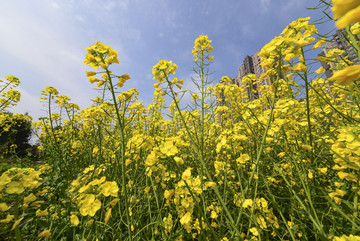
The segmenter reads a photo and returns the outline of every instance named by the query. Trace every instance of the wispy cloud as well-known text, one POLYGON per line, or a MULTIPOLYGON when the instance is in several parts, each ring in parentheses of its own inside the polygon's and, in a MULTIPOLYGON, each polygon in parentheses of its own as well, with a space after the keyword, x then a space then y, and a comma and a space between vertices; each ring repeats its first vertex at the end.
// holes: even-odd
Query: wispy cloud
POLYGON ((304 0, 287 0, 285 4, 283 5, 282 6, 280 10, 282 15, 286 15, 283 17, 287 17, 292 13, 300 9, 305 9, 306 1, 304 0))
POLYGON ((26 112, 33 117, 34 121, 36 121, 39 117, 44 116, 46 116, 46 111, 39 99, 35 97, 29 93, 23 88, 20 87, 16 89, 21 92, 21 98, 20 102, 16 106, 9 108, 9 111, 15 113, 25 114, 26 112))
POLYGON ((267 13, 269 11, 270 5, 270 0, 260 0, 260 9, 261 13, 267 13))
MULTIPOLYGON (((18 61, 19 68, 25 66, 38 74, 39 78, 33 79, 31 83, 25 80, 20 84, 25 90, 31 86, 38 86, 38 91, 25 94, 26 98, 38 99, 42 88, 49 85, 59 88, 61 94, 66 94, 73 98, 80 106, 86 106, 90 103, 89 99, 93 92, 84 74, 86 67, 82 64, 85 52, 84 48, 97 40, 102 40, 97 36, 102 36, 101 28, 92 31, 89 16, 98 16, 99 26, 111 25, 112 29, 119 22, 107 17, 114 16, 116 11, 126 11, 129 1, 102 1, 86 0, 81 2, 71 1, 51 1, 40 6, 26 6, 19 8, 10 4, 2 7, 8 11, 0 15, 0 30, 2 34, 0 41, 0 51, 3 57, 0 64, 10 56, 18 61), (80 7, 85 4, 89 11, 79 11, 80 7), (38 8, 39 14, 35 14, 31 8, 38 8), (82 30, 78 22, 85 24, 82 30)), ((130 66, 131 60, 126 54, 126 50, 123 46, 124 38, 116 39, 108 34, 104 34, 110 42, 103 41, 119 51, 119 56, 122 66, 130 66)), ((127 26, 120 35, 127 36, 126 40, 134 42, 141 40, 141 30, 127 26)), ((11 74, 0 71, 3 75, 11 74)))
MULTIPOLYGON (((3 72, 19 68, 21 72, 22 89, 27 91, 23 96, 24 101, 18 108, 26 109, 29 102, 34 106, 31 110, 41 108, 36 105, 41 89, 48 85, 59 88, 60 93, 68 95, 82 107, 86 107, 95 94, 84 73, 88 68, 82 64, 85 53, 84 48, 99 40, 118 51, 120 64, 111 68, 115 74, 129 73, 132 78, 125 88, 138 87, 144 102, 150 102, 153 93, 151 67, 160 59, 172 59, 180 66, 176 74, 184 76, 185 83, 184 88, 196 91, 196 87, 190 82, 193 57, 191 53, 194 39, 201 34, 208 34, 213 41, 215 62, 211 67, 215 72, 211 77, 217 81, 224 75, 235 75, 242 62, 244 55, 256 52, 266 40, 278 34, 280 25, 290 22, 290 18, 304 14, 299 9, 305 5, 306 0, 242 0, 229 0, 226 5, 218 1, 201 0, 195 1, 142 0, 56 0, 40 1, 17 0, 19 1, 0 1, 0 7, 3 11, 0 17, 0 66, 0 77, 13 73, 3 72)), ((190 101, 191 97, 187 95, 186 100, 190 101)))

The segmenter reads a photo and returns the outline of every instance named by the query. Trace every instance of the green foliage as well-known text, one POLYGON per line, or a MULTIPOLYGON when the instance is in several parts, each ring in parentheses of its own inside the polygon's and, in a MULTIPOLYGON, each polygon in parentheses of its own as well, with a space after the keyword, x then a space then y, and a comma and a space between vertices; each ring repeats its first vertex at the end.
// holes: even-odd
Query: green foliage
POLYGON ((1 150, 5 157, 8 157, 14 154, 19 157, 24 157, 28 155, 28 150, 31 146, 29 142, 32 136, 31 121, 28 115, 13 114, 8 112, 2 114, 3 121, 0 126, 0 146, 1 150))

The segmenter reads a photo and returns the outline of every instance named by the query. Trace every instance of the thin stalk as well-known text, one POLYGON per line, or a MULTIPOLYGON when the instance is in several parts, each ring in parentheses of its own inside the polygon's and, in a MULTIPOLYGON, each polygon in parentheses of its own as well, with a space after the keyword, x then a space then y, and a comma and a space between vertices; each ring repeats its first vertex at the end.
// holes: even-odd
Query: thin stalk
POLYGON ((293 241, 297 240, 296 239, 294 236, 294 235, 289 226, 287 223, 287 221, 281 210, 281 209, 277 203, 274 197, 274 195, 272 195, 270 188, 267 182, 264 182, 269 194, 270 194, 271 200, 274 205, 274 206, 279 213, 289 233, 293 241))
MULTIPOLYGON (((201 72, 200 76, 201 80, 201 119, 200 123, 201 131, 201 137, 200 146, 201 156, 204 156, 204 111, 204 103, 205 99, 204 88, 205 84, 204 83, 204 54, 202 51, 201 66, 200 65, 201 72)), ((201 188, 203 189, 203 166, 201 166, 201 178, 200 176, 201 182, 201 188)))
POLYGON ((359 45, 358 45, 356 40, 355 37, 350 30, 350 26, 347 26, 346 29, 346 31, 348 35, 350 40, 350 44, 353 46, 358 57, 360 60, 360 50, 359 45))
MULTIPOLYGON (((266 127, 264 132, 259 150, 257 153, 257 157, 255 162, 255 166, 258 166, 260 159, 266 140, 266 138, 273 116, 274 109, 276 101, 277 88, 277 84, 279 79, 279 74, 274 84, 275 88, 274 95, 271 104, 270 109, 270 113, 266 127)), ((248 184, 245 189, 244 191, 244 195, 245 197, 247 193, 252 182, 255 172, 256 168, 254 168, 250 176, 248 184)), ((240 222, 241 218, 241 213, 238 217, 236 224, 236 226, 238 226, 240 222)))
POLYGON ((359 182, 357 182, 356 187, 355 195, 353 203, 354 212, 353 213, 353 217, 352 230, 352 234, 355 235, 358 230, 358 228, 357 230, 354 224, 356 221, 358 213, 358 199, 359 193, 358 195, 359 187, 359 182))
POLYGON ((279 173, 282 177, 284 181, 285 181, 287 186, 293 194, 295 198, 299 203, 302 208, 306 211, 309 216, 310 219, 315 227, 320 231, 322 235, 326 236, 326 235, 323 229, 320 224, 318 224, 317 220, 315 220, 311 213, 304 204, 299 197, 296 192, 292 187, 292 186, 289 182, 286 177, 283 173, 281 169, 281 167, 280 169, 274 161, 274 166, 279 173))
MULTIPOLYGON (((305 82, 306 98, 306 103, 307 117, 308 125, 309 139, 309 143, 311 147, 313 142, 312 137, 311 127, 310 114, 310 110, 309 93, 309 83, 308 81, 307 70, 304 74, 304 78, 303 78, 305 82)), ((305 60, 304 52, 303 48, 301 48, 302 58, 303 56, 305 60)))
MULTIPOLYGON (((194 147, 197 154, 200 160, 200 162, 205 172, 207 177, 210 182, 213 182, 213 179, 210 174, 207 168, 200 151, 194 140, 186 123, 183 115, 181 111, 178 103, 176 100, 176 96, 171 86, 171 84, 167 77, 166 76, 166 80, 170 89, 172 96, 175 101, 176 108, 179 114, 181 121, 183 124, 189 137, 193 147, 194 147)), ((219 191, 217 185, 214 189, 216 195, 229 220, 232 227, 238 235, 239 239, 241 239, 242 241, 241 234, 235 225, 234 220, 230 212, 226 206, 226 204, 223 199, 219 191)))
POLYGON ((112 79, 109 71, 107 67, 106 69, 106 73, 108 77, 109 81, 110 90, 112 97, 115 109, 116 114, 120 128, 121 140, 121 168, 122 184, 124 192, 125 202, 126 215, 128 231, 129 233, 129 240, 132 241, 132 237, 131 222, 129 212, 129 207, 127 190, 126 179, 125 174, 126 176, 125 168, 126 170, 125 159, 125 153, 126 145, 125 140, 124 125, 120 116, 119 107, 118 107, 116 98, 113 84, 112 83, 112 79))
MULTIPOLYGON (((15 220, 18 220, 19 216, 19 195, 17 194, 15 194, 15 205, 14 203, 15 211, 15 220)), ((15 231, 16 241, 21 241, 21 235, 19 227, 19 224, 15 229, 15 231)))

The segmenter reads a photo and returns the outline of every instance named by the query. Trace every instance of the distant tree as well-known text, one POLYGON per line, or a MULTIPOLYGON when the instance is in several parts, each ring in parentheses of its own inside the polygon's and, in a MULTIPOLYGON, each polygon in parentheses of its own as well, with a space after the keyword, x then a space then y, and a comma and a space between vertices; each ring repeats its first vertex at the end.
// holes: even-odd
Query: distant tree
POLYGON ((14 114, 7 112, 1 114, 2 116, 0 126, 0 144, 1 152, 7 156, 11 155, 11 150, 13 145, 16 144, 15 150, 16 156, 23 157, 27 155, 27 149, 31 147, 29 143, 32 134, 31 125, 31 121, 27 116, 27 112, 25 115, 19 114, 14 114))

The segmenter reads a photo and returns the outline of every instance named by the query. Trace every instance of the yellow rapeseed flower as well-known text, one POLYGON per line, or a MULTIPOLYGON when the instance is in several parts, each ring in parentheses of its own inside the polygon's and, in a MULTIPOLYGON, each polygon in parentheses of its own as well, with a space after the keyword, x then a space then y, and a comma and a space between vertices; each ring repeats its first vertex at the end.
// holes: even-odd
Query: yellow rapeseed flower
POLYGON ((109 208, 106 213, 105 216, 104 220, 105 224, 107 224, 109 220, 112 215, 111 214, 112 209, 110 208, 109 208))
POLYGON ((329 168, 324 167, 326 168, 317 168, 320 173, 322 174, 326 174, 328 169, 329 168))
POLYGON ((333 74, 334 75, 327 80, 331 81, 335 81, 337 84, 342 85, 350 85, 354 81, 360 78, 360 65, 351 65, 353 66, 348 66, 341 70, 337 71, 333 74))
POLYGON ((155 165, 158 161, 158 158, 154 150, 147 156, 147 157, 145 161, 145 163, 147 166, 151 166, 155 165))
POLYGON ((81 207, 80 208, 80 212, 82 216, 86 216, 88 215, 93 217, 97 211, 101 208, 101 201, 97 199, 95 199, 95 195, 93 194, 87 194, 84 199, 80 203, 81 207))
POLYGON ((36 216, 42 217, 43 216, 47 216, 49 214, 47 210, 48 209, 42 210, 38 209, 36 212, 36 216))
POLYGON ((315 73, 319 75, 320 74, 325 72, 326 70, 321 66, 320 68, 315 71, 315 73))
POLYGON ((251 199, 244 199, 246 200, 242 203, 242 207, 245 208, 249 207, 250 205, 250 208, 253 204, 253 200, 251 199))
POLYGON ((184 164, 184 160, 182 158, 178 157, 174 157, 175 162, 181 165, 182 164, 184 164))
POLYGON ((14 215, 12 215, 8 214, 6 218, 1 220, 0 219, 0 223, 8 223, 12 220, 14 219, 14 215))
POLYGON ((357 182, 358 180, 358 179, 355 175, 351 173, 346 173, 341 171, 337 173, 340 178, 341 179, 345 179, 345 180, 357 182))
POLYGON ((13 225, 11 230, 14 230, 20 223, 24 218, 24 217, 21 218, 15 221, 15 223, 13 225))
POLYGON ((38 235, 39 238, 44 237, 50 237, 51 235, 51 234, 50 230, 45 230, 40 233, 38 235))
POLYGON ((241 154, 241 156, 235 160, 237 161, 237 162, 241 164, 245 164, 246 162, 250 160, 250 156, 247 154, 241 154))
POLYGON ((210 187, 211 188, 215 188, 216 187, 216 183, 215 182, 211 182, 207 181, 209 182, 205 182, 205 186, 206 188, 210 187))
POLYGON ((304 64, 300 62, 300 63, 297 64, 291 68, 291 70, 301 72, 306 72, 307 70, 307 66, 304 64))
POLYGON ((92 71, 86 71, 86 76, 88 77, 96 75, 96 72, 92 71))
POLYGON ((54 87, 48 86, 46 86, 42 92, 44 91, 46 93, 53 95, 57 95, 59 94, 58 90, 54 87))
POLYGON ((213 219, 217 219, 218 215, 215 211, 211 211, 211 213, 210 217, 213 219))
POLYGON ((355 23, 355 24, 351 26, 350 31, 351 29, 352 34, 357 35, 360 31, 360 22, 359 22, 355 23))
POLYGON ((109 182, 111 181, 108 181, 106 182, 100 186, 101 190, 101 193, 106 197, 110 195, 114 197, 117 197, 118 195, 119 187, 118 187, 116 182, 115 181, 109 182))
POLYGON ((175 70, 179 67, 176 64, 171 61, 164 60, 160 60, 157 64, 153 66, 152 72, 154 76, 153 79, 155 79, 161 83, 163 83, 166 78, 171 74, 175 74, 175 70))
POLYGON ((160 151, 164 154, 168 156, 172 156, 177 154, 178 152, 178 148, 174 145, 173 141, 167 141, 160 147, 160 151))
POLYGON ((258 236, 259 235, 258 231, 256 227, 254 227, 250 229, 250 231, 254 236, 258 236))
POLYGON ((0 191, 2 191, 3 187, 7 184, 11 182, 12 179, 6 174, 8 173, 3 173, 0 177, 0 191))
POLYGON ((188 167, 190 168, 188 168, 183 172, 182 176, 182 180, 186 180, 185 181, 189 180, 190 176, 191 176, 191 172, 192 168, 188 167))
POLYGON ((13 181, 9 183, 6 190, 6 193, 11 194, 19 194, 23 193, 25 189, 24 188, 24 187, 21 182, 13 181))
POLYGON ((313 175, 312 171, 308 170, 308 177, 309 179, 313 179, 313 175))
POLYGON ((32 203, 29 205, 32 207, 40 207, 43 202, 44 204, 44 201, 36 201, 32 203))
POLYGON ((199 56, 201 60, 204 60, 204 56, 206 53, 206 59, 213 62, 214 56, 208 56, 208 55, 213 49, 213 47, 209 44, 213 41, 211 40, 209 40, 207 35, 201 35, 195 40, 194 47, 194 48, 192 52, 195 58, 195 63, 196 61, 197 63, 199 56))
POLYGON ((188 212, 180 219, 180 223, 185 226, 189 225, 192 219, 191 216, 191 214, 192 213, 188 212))
POLYGON ((110 203, 110 204, 113 208, 120 200, 119 198, 114 198, 116 199, 113 199, 110 203))
POLYGON ((78 226, 79 222, 79 220, 77 216, 78 215, 73 215, 75 214, 71 215, 70 220, 71 224, 76 225, 74 226, 78 226))
POLYGON ((11 207, 12 206, 9 206, 5 203, 0 203, 0 210, 1 212, 5 212, 9 210, 11 207))
POLYGON ((335 236, 333 240, 334 241, 360 241, 360 236, 355 236, 351 234, 349 236, 343 235, 340 237, 335 236))
POLYGON ((165 198, 169 200, 172 198, 175 192, 174 189, 170 189, 172 190, 165 190, 164 195, 165 198))
POLYGON ((126 81, 130 79, 131 78, 129 74, 125 74, 120 76, 119 75, 117 85, 120 87, 122 87, 126 81))
POLYGON ((330 9, 332 10, 334 14, 334 18, 336 19, 340 18, 340 19, 336 21, 336 26, 339 28, 343 28, 359 21, 360 21, 360 1, 358 0, 333 0, 333 7, 330 9))

